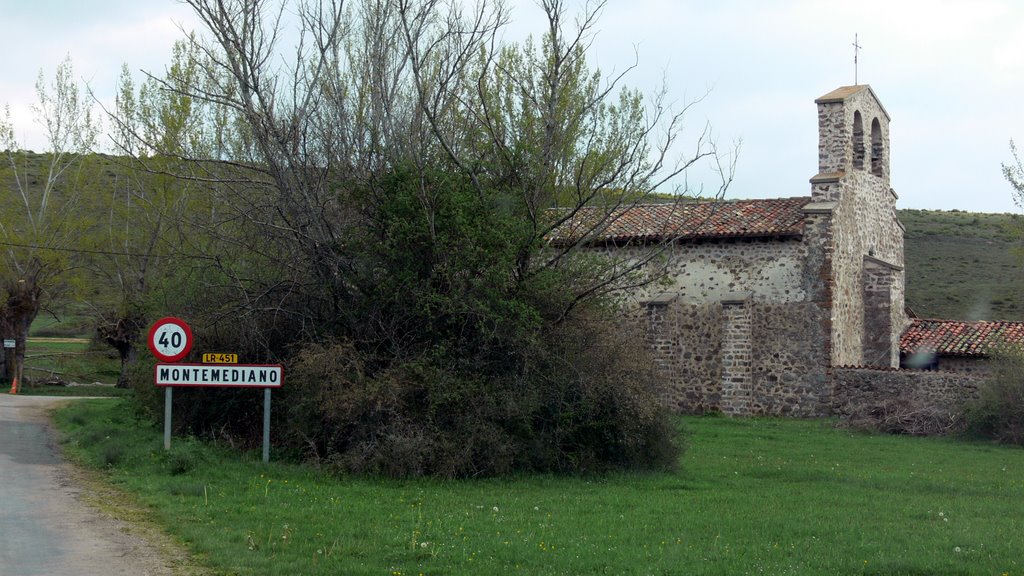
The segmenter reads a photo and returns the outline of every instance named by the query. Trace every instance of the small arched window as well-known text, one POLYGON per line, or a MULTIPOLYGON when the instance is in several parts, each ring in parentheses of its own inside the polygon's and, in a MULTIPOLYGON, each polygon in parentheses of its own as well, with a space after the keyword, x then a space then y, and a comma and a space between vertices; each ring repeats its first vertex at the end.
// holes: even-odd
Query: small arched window
POLYGON ((853 147, 853 168, 864 170, 865 148, 863 124, 862 117, 859 111, 855 111, 853 125, 852 141, 853 147))
POLYGON ((872 122, 871 131, 871 170, 874 175, 879 176, 883 176, 883 169, 884 147, 882 132, 878 118, 874 118, 872 122))

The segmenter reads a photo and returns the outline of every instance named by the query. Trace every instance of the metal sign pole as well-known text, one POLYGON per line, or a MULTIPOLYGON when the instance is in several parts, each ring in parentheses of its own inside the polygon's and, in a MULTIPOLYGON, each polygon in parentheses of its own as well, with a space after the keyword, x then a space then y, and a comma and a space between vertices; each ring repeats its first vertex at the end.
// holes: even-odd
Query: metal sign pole
POLYGON ((164 415, 165 419, 164 426, 164 450, 170 450, 171 430, 172 402, 172 387, 165 387, 165 406, 164 415))
POLYGON ((265 388, 264 397, 264 410, 263 433, 263 450, 262 454, 263 462, 268 464, 269 460, 270 436, 270 420, 271 398, 271 388, 265 388))

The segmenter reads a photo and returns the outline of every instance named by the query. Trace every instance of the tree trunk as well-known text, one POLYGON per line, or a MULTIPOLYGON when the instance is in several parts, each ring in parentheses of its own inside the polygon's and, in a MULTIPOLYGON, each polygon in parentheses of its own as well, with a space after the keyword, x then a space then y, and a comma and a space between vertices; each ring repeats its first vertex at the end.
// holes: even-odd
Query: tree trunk
POLYGON ((128 388, 130 384, 128 377, 128 370, 135 362, 137 358, 137 348, 129 343, 128 347, 125 349, 118 349, 121 362, 121 368, 116 386, 118 388, 128 388))
POLYGON ((12 382, 11 376, 13 375, 8 371, 8 366, 13 365, 13 354, 10 363, 8 360, 9 353, 8 349, 3 349, 0 353, 0 383, 9 384, 12 382))
POLYGON ((18 378, 19 388, 23 383, 23 370, 27 341, 30 327, 40 308, 40 299, 41 291, 34 281, 22 279, 6 285, 7 299, 0 311, 0 325, 5 339, 15 339, 15 348, 4 350, 6 372, 9 379, 18 378))
POLYGON ((121 363, 121 368, 117 383, 118 388, 129 388, 128 370, 135 362, 137 358, 137 350, 135 343, 141 333, 145 322, 140 313, 129 313, 117 317, 114 321, 102 324, 97 327, 98 334, 105 342, 117 350, 121 363))

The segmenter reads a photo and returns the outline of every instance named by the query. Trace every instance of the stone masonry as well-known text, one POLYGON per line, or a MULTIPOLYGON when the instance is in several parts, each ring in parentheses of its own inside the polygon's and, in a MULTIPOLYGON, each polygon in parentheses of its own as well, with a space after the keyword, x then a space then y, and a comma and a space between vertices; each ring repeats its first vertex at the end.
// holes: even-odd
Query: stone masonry
POLYGON ((840 416, 847 416, 867 411, 876 406, 889 402, 900 401, 919 406, 929 406, 953 414, 959 413, 964 404, 978 397, 978 390, 981 380, 977 375, 958 373, 906 370, 885 370, 858 368, 836 368, 834 372, 834 387, 831 400, 832 412, 840 416))
POLYGON ((721 409, 728 414, 745 414, 751 412, 752 378, 752 314, 747 295, 741 294, 723 300, 723 329, 721 351, 722 376, 721 409))
MULTIPOLYGON (((650 262, 648 273, 665 272, 664 280, 623 295, 646 324, 647 341, 665 378, 664 398, 670 407, 685 412, 719 411, 729 414, 823 415, 833 411, 833 367, 845 365, 899 367, 899 337, 907 321, 903 306, 903 229, 895 213, 896 196, 889 184, 889 117, 869 86, 843 87, 818 99, 819 145, 819 173, 811 179, 811 196, 778 200, 726 202, 719 206, 714 234, 687 234, 684 229, 664 254, 650 262), (793 215, 788 225, 758 228, 756 217, 780 218, 779 213, 793 215)), ((594 247, 610 256, 628 262, 641 262, 657 242, 619 230, 615 239, 594 247)))
MULTIPOLYGON (((889 117, 872 90, 866 86, 852 86, 838 89, 818 99, 819 139, 819 174, 811 179, 813 200, 818 204, 832 204, 834 233, 832 270, 831 275, 835 291, 832 302, 832 341, 831 360, 833 365, 881 365, 898 366, 898 353, 895 344, 907 323, 903 305, 903 228, 896 216, 896 193, 890 188, 889 143, 889 117), (879 320, 878 310, 865 310, 865 284, 875 281, 866 270, 866 258, 876 268, 887 268, 891 277, 888 288, 889 321, 883 324, 865 323, 865 318, 873 315, 879 320), (877 350, 864 350, 865 343, 873 339, 866 334, 866 328, 887 330, 892 347, 887 364, 880 358, 877 350), (859 165, 855 163, 855 145, 871 151, 871 159, 859 165)), ((884 337, 876 336, 874 342, 885 341, 884 337)), ((874 294, 875 299, 885 295, 874 294)))

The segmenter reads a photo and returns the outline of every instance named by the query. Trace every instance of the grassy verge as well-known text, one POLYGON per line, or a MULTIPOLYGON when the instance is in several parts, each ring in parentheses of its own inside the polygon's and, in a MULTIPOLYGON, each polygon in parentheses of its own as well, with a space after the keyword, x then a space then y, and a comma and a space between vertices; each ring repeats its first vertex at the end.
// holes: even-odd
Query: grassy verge
POLYGON ((152 510, 140 503, 137 496, 111 484, 108 480, 103 469, 75 467, 69 469, 69 476, 67 480, 82 488, 82 500, 109 516, 127 523, 122 529, 147 541, 158 550, 163 562, 175 576, 213 576, 213 572, 198 563, 198 559, 191 556, 181 543, 167 533, 166 529, 155 522, 152 516, 152 510))
POLYGON ((821 421, 686 419, 690 445, 680 472, 669 474, 624 474, 581 479, 548 476, 451 482, 332 478, 315 470, 284 464, 261 465, 256 454, 243 455, 177 437, 170 452, 162 451, 160 431, 133 420, 123 400, 78 402, 57 415, 69 453, 84 463, 106 469, 110 479, 152 509, 156 519, 218 572, 232 574, 722 574, 1022 574, 1024 451, 959 441, 860 435, 838 430, 821 421))

